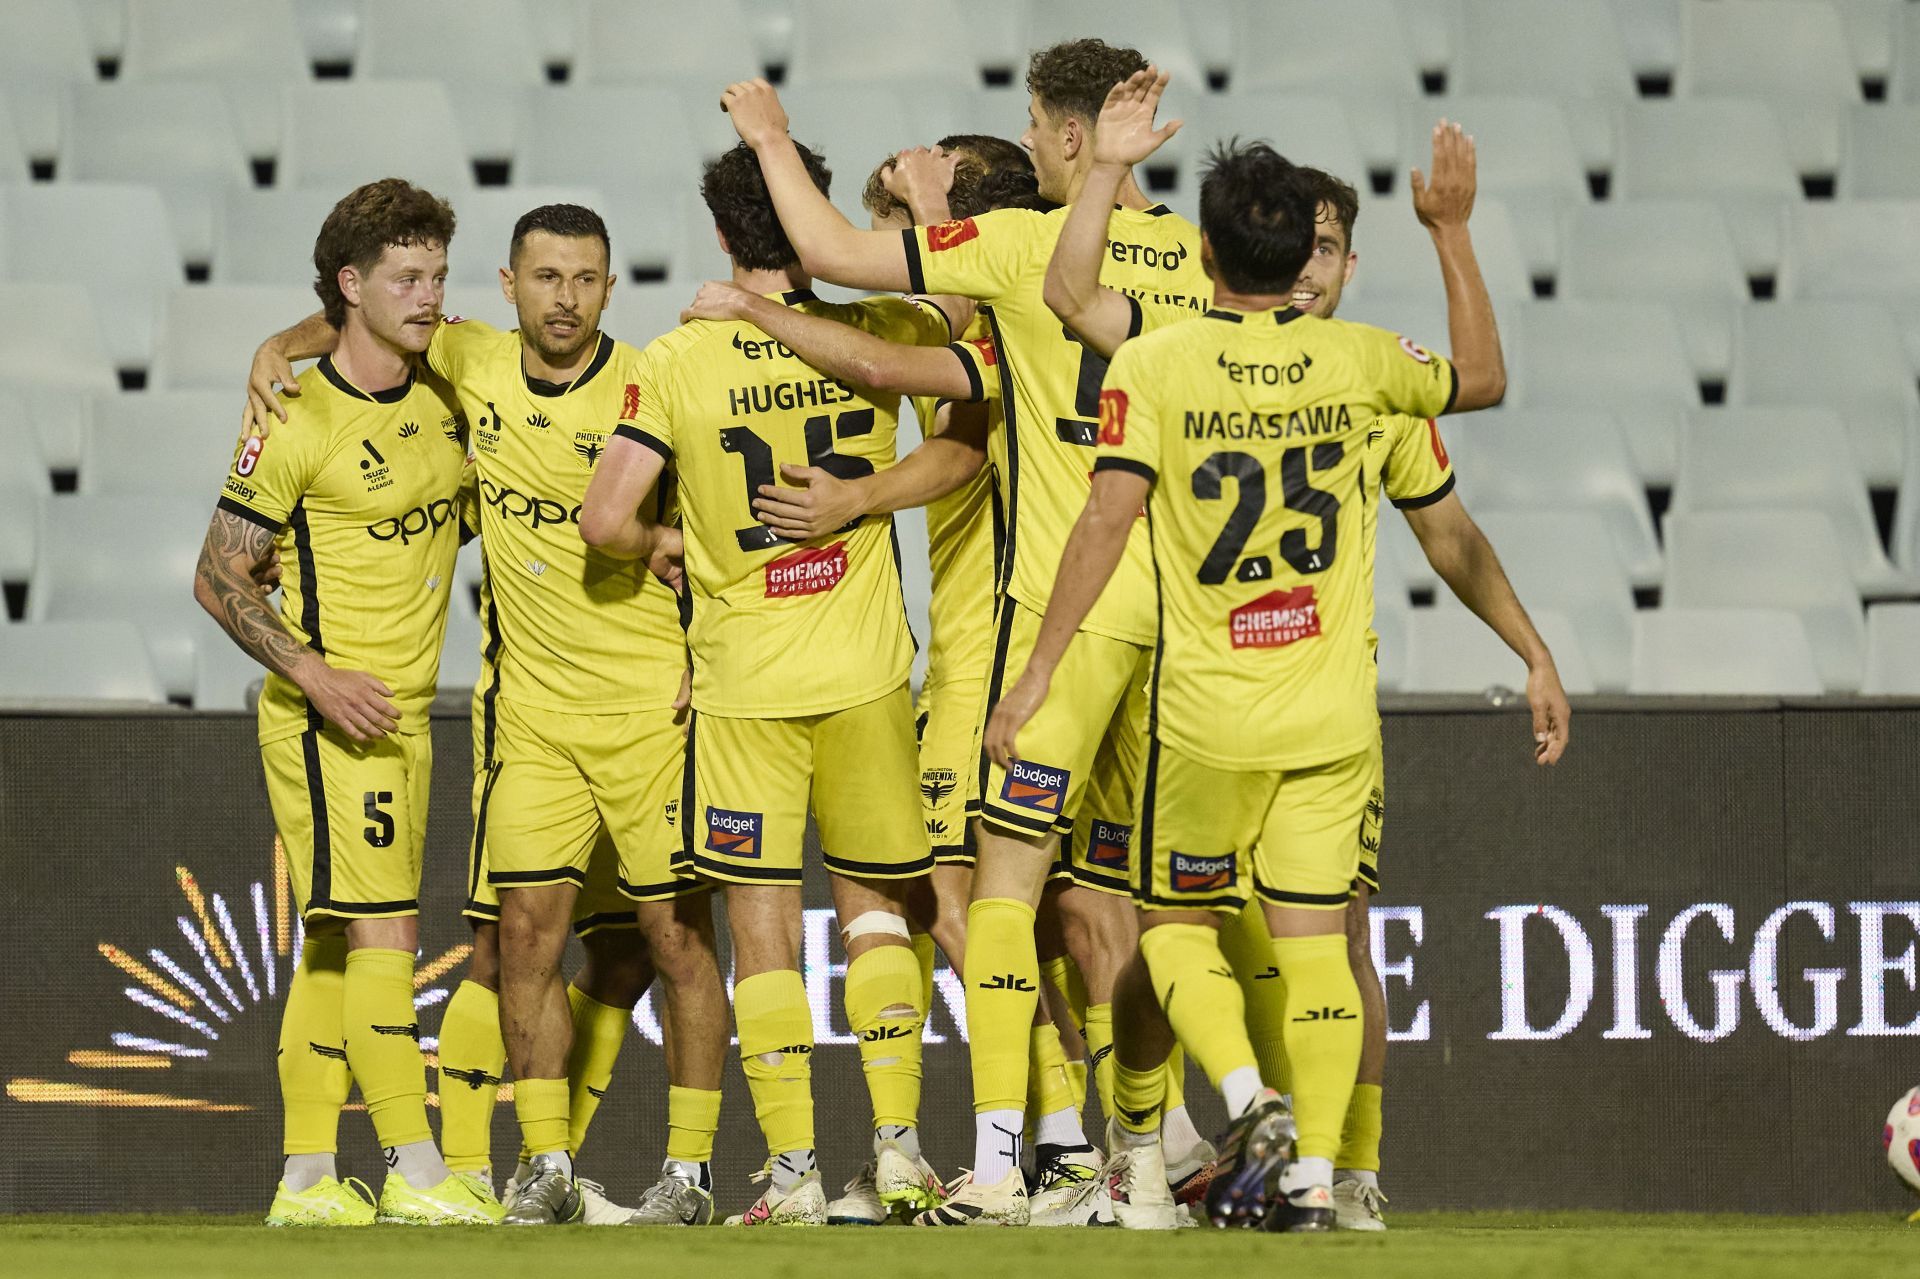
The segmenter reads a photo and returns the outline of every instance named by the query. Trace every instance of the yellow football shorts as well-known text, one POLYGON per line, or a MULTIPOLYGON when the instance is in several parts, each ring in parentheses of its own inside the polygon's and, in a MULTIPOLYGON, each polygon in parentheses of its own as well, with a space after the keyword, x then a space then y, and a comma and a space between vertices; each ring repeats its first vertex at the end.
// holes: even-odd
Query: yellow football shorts
POLYGON ((871 878, 909 878, 931 870, 932 856, 915 786, 914 713, 906 684, 869 703, 816 715, 774 719, 741 719, 696 714, 688 741, 690 759, 677 868, 724 882, 800 884, 805 822, 810 810, 819 830, 826 868, 839 874, 871 878))
MULTIPOLYGON (((610 835, 603 828, 596 840, 587 870, 587 881, 577 897, 573 912, 573 931, 580 936, 609 928, 639 928, 639 918, 632 901, 621 893, 616 883, 619 869, 618 854, 610 835)), ((486 838, 490 786, 495 774, 494 767, 483 764, 476 772, 473 789, 474 829, 470 843, 467 897, 462 915, 477 921, 498 922, 500 915, 498 892, 487 879, 488 864, 486 838)))
POLYGON ((430 785, 432 747, 429 733, 392 733, 368 743, 356 743, 329 725, 261 745, 270 804, 288 861, 293 894, 303 917, 377 918, 417 915, 430 785))
POLYGON ((920 786, 922 815, 935 863, 974 865, 975 849, 969 818, 978 810, 978 768, 980 756, 981 715, 986 680, 983 675, 977 679, 929 682, 921 690, 918 707, 920 786))
POLYGON ((1384 821, 1384 764, 1382 739, 1377 736, 1371 752, 1373 777, 1364 818, 1360 826, 1358 862, 1354 895, 1358 895, 1358 884, 1364 884, 1371 894, 1378 894, 1380 887, 1378 860, 1384 821))
POLYGON ((1369 810, 1377 782, 1375 751, 1370 749, 1312 768, 1239 772, 1218 769, 1183 755, 1158 739, 1151 741, 1139 799, 1141 849, 1146 850, 1135 879, 1135 897, 1145 908, 1238 911, 1257 893, 1265 901, 1286 907, 1343 910, 1350 899, 1365 831, 1379 829, 1369 810))
POLYGON ((485 878, 493 890, 570 882, 588 889, 598 847, 605 836, 616 851, 613 880, 619 894, 640 901, 665 900, 701 888, 696 881, 676 875, 670 863, 679 840, 672 820, 682 784, 683 738, 668 709, 602 714, 558 712, 500 700, 491 775, 479 801, 485 829, 475 831, 484 854, 485 878))
POLYGON ((1120 727, 1122 715, 1131 723, 1143 723, 1145 714, 1143 689, 1136 707, 1131 689, 1127 704, 1122 707, 1096 754, 1072 830, 1062 836, 1056 863, 1048 878, 1122 896, 1130 895, 1135 802, 1143 743, 1142 734, 1120 727))

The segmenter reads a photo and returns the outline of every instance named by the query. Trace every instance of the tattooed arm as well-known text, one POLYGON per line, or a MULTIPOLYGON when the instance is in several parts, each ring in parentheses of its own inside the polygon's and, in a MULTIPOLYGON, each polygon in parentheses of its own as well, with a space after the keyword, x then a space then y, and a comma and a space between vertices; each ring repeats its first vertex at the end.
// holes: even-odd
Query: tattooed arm
POLYGON ((366 672, 335 669, 317 652, 294 640, 266 600, 270 587, 259 582, 257 573, 272 558, 274 535, 268 528, 220 509, 213 516, 196 571, 194 597, 250 657, 297 684, 324 718, 356 741, 371 741, 397 728, 398 712, 386 699, 393 694, 385 684, 366 672))

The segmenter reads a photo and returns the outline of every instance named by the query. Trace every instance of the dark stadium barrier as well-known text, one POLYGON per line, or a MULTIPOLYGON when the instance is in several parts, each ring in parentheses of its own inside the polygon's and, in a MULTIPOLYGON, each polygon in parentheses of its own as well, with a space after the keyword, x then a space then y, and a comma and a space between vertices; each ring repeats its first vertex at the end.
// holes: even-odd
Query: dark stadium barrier
MULTIPOLYGON (((1387 716, 1388 803, 1375 941, 1391 1022, 1384 1179, 1397 1208, 1520 1207, 1811 1212, 1899 1206, 1877 1139, 1886 1106, 1920 1075, 1920 706, 1829 702, 1582 702, 1566 763, 1552 771, 1532 765, 1524 715, 1456 701, 1409 701, 1387 716)), ((0 716, 0 859, 9 911, 0 939, 0 1150, 0 1211, 262 1211, 276 1175, 279 1141, 273 1049, 294 941, 249 717, 158 714, 84 717, 0 716)), ((438 721, 420 995, 425 1049, 460 970, 460 903, 470 821, 468 725, 438 721)), ((865 1161, 866 1096, 838 997, 843 958, 828 914, 810 915, 808 980, 820 1039, 814 1067, 822 1166, 833 1188, 865 1161)), ((645 1004, 580 1165, 628 1203, 649 1182, 663 1152, 665 1085, 657 1033, 645 1004)), ((943 1170, 970 1157, 970 1090, 956 985, 947 973, 931 1024, 923 1118, 925 1148, 943 1170)), ((737 1065, 731 1065, 716 1174, 722 1210, 740 1210, 762 1151, 737 1065)), ((379 1157, 362 1111, 342 1121, 342 1169, 377 1182, 379 1157)), ((505 1104, 495 1126, 496 1169, 510 1167, 518 1141, 505 1104)), ((1220 1114, 1197 1070, 1189 1088, 1203 1130, 1220 1114)), ((810 905, 825 906, 823 885, 809 880, 810 905)))

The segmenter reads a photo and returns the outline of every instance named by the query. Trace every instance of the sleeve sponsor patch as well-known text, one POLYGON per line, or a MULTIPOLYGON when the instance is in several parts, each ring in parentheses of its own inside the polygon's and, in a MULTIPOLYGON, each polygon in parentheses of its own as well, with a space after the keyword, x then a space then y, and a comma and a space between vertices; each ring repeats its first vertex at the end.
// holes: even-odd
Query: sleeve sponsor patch
POLYGON ((640 390, 638 384, 632 383, 627 383, 624 390, 621 419, 632 419, 637 415, 640 402, 640 390))
POLYGON ((1450 461, 1435 420, 1429 417, 1426 421, 1428 429, 1432 451, 1435 459, 1442 468, 1450 467, 1450 461))
POLYGON ((1099 398, 1099 425, 1098 442, 1103 445, 1120 446, 1125 442, 1126 415, 1129 401, 1125 391, 1117 388, 1110 388, 1101 391, 1099 398))
POLYGON ((1431 363, 1432 356, 1427 350, 1404 336, 1400 336, 1397 342, 1405 354, 1421 364, 1431 363))
POLYGON ((949 250, 977 237, 979 233, 975 219, 969 218, 962 220, 951 220, 929 228, 926 233, 928 252, 935 253, 949 250))
POLYGON ((246 440, 241 447, 234 465, 235 472, 241 476, 250 476, 253 472, 264 447, 265 441, 263 437, 253 436, 246 440))
POLYGON ((992 339, 983 337, 969 340, 969 344, 973 346, 979 352, 985 367, 994 367, 997 362, 997 352, 992 339))

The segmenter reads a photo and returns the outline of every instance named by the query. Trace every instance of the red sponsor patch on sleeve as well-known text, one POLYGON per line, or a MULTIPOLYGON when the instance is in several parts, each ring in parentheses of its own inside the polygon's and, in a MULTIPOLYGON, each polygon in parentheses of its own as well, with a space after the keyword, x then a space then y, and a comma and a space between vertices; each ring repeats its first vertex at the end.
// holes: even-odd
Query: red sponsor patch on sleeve
POLYGON ((1099 398, 1099 421, 1098 442, 1104 445, 1119 446, 1124 444, 1128 396, 1123 390, 1112 388, 1101 391, 1099 398))
POLYGON ((1422 364, 1427 364, 1431 362, 1432 356, 1427 350, 1404 336, 1399 336, 1398 344, 1406 355, 1422 364))
POLYGON ((969 344, 975 347, 979 352, 985 367, 994 367, 997 362, 997 352, 993 341, 989 338, 978 338, 969 340, 969 344))
POLYGON ((802 548, 767 563, 765 567, 765 593, 768 598, 775 598, 826 593, 834 589, 845 576, 848 564, 845 541, 841 541, 824 548, 802 548))
POLYGON ((621 416, 622 420, 634 418, 637 414, 640 401, 640 390, 637 384, 627 382, 624 392, 621 416))
POLYGON ((1432 451, 1435 459, 1442 468, 1450 467, 1450 460, 1438 429, 1436 419, 1428 418, 1427 423, 1432 451))
POLYGON ((935 253, 949 250, 977 237, 979 233, 976 222, 972 217, 962 220, 951 220, 928 228, 926 233, 927 251, 935 253))
POLYGON ((245 441, 240 450, 234 466, 235 472, 242 476, 251 476, 264 447, 265 440, 257 435, 245 441))
POLYGON ((1234 649, 1283 647, 1303 639, 1319 636, 1321 631, 1314 586, 1306 584, 1284 592, 1275 590, 1234 609, 1230 615, 1230 641, 1234 649))

